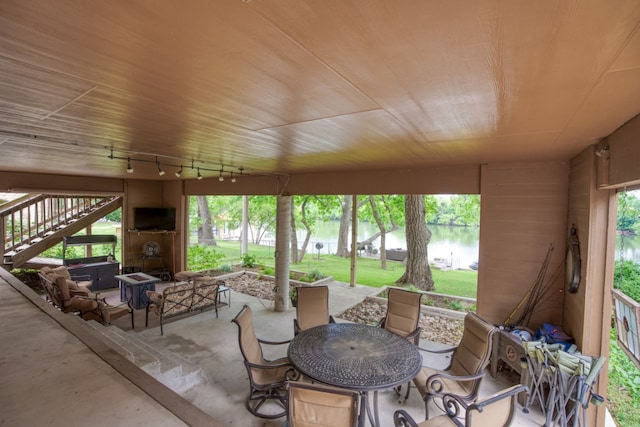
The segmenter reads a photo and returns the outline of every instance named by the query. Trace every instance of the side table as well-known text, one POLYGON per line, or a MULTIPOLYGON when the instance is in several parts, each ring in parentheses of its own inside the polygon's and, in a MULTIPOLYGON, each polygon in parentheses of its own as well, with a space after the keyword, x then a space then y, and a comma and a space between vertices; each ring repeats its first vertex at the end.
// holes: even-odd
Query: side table
POLYGON ((136 309, 138 309, 146 307, 148 300, 146 293, 147 290, 155 290, 155 284, 161 281, 159 278, 143 273, 132 273, 130 274, 118 275, 114 276, 120 283, 120 295, 121 301, 130 301, 131 306, 136 309))
POLYGON ((229 300, 228 301, 228 306, 230 309, 230 290, 231 289, 226 286, 219 286, 218 291, 218 305, 222 304, 221 303, 221 297, 224 293, 225 299, 229 300))

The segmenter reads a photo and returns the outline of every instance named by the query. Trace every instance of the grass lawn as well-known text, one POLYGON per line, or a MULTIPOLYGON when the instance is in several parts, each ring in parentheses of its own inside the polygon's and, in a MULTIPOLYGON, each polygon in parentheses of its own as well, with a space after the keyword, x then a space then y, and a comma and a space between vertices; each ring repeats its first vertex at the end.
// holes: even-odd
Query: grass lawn
MULTIPOLYGON (((445 294, 472 298, 476 298, 477 292, 477 272, 457 270, 445 271, 432 268, 432 274, 435 284, 435 292, 445 294)), ((404 265, 400 262, 388 261, 386 270, 380 269, 380 260, 360 257, 357 261, 356 280, 358 284, 376 287, 381 287, 387 285, 394 285, 395 281, 401 277, 405 270, 404 265)), ((290 269, 308 273, 315 270, 319 271, 325 276, 332 276, 335 280, 348 283, 350 279, 350 259, 343 258, 331 255, 320 255, 308 253, 304 258, 302 263, 291 264, 290 269)), ((241 247, 239 242, 219 240, 214 250, 226 257, 219 264, 237 264, 241 262, 241 247)), ((271 247, 249 244, 248 249, 248 254, 254 256, 258 261, 266 266, 273 267, 275 249, 271 247)))

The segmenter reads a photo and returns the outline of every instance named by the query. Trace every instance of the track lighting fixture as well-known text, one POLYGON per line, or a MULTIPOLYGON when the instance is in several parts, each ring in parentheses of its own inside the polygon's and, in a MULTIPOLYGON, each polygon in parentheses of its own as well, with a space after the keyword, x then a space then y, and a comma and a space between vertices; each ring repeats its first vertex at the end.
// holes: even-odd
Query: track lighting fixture
MULTIPOLYGON (((210 163, 193 159, 186 159, 176 158, 150 153, 144 153, 124 151, 126 157, 114 155, 114 149, 111 147, 105 147, 109 152, 108 158, 112 160, 126 160, 127 164, 126 172, 130 174, 134 173, 133 162, 152 164, 155 163, 157 170, 159 176, 163 176, 167 172, 162 168, 177 169, 174 173, 177 178, 181 178, 185 171, 184 162, 191 161, 191 170, 197 171, 196 179, 200 180, 204 179, 203 172, 210 172, 212 173, 219 172, 218 180, 221 182, 225 180, 225 175, 224 165, 220 164, 220 168, 209 168, 202 166, 210 163), (133 159, 131 153, 135 156, 133 159)), ((239 167, 236 171, 228 170, 227 172, 231 182, 237 182, 237 175, 243 175, 243 168, 239 167)), ((187 169, 189 168, 187 162, 187 169)))

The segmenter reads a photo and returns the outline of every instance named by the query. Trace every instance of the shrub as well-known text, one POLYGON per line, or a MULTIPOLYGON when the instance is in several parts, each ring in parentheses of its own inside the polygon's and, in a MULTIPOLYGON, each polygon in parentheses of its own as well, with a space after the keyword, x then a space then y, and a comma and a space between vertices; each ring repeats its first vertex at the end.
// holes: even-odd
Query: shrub
POLYGON ((264 267, 262 271, 262 274, 269 276, 275 276, 275 269, 270 267, 264 267))
POLYGON ((464 306, 461 302, 454 300, 450 301, 449 301, 448 305, 449 309, 459 311, 464 311, 464 306))
POLYGON ((195 245, 189 248, 188 255, 187 264, 192 271, 199 271, 211 269, 215 269, 220 261, 225 257, 223 254, 219 253, 211 246, 199 245, 195 245))
POLYGON ((640 425, 640 372, 636 366, 629 360, 629 358, 619 346, 617 342, 614 329, 612 329, 610 339, 610 349, 609 380, 607 393, 609 401, 609 408, 613 417, 619 425, 640 425))
POLYGON ((241 266, 247 268, 255 268, 258 264, 256 256, 246 253, 241 257, 241 266))
POLYGON ((319 270, 315 269, 310 272, 309 272, 299 279, 302 281, 307 282, 314 282, 318 280, 322 279, 325 277, 319 270))
POLYGON ((224 273, 228 273, 233 271, 233 267, 230 265, 226 264, 219 266, 219 270, 224 273))
POLYGON ((614 277, 614 288, 622 292, 631 298, 640 303, 640 265, 630 260, 620 260, 615 262, 614 277))

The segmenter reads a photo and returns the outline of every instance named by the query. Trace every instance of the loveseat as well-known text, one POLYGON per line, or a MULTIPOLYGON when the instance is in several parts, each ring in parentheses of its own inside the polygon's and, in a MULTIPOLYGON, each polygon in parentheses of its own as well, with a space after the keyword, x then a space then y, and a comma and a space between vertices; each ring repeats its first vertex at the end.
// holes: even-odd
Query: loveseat
POLYGON ((224 285, 225 281, 205 276, 196 278, 192 282, 177 284, 166 288, 161 292, 147 290, 146 292, 148 299, 145 318, 145 326, 148 326, 149 311, 159 316, 160 321, 161 335, 163 335, 163 320, 167 318, 183 314, 203 311, 211 307, 215 308, 216 316, 218 318, 218 297, 219 287, 224 285))

